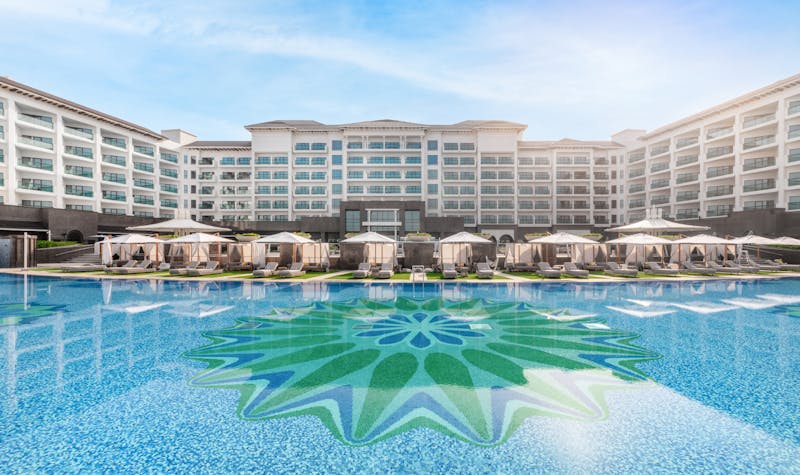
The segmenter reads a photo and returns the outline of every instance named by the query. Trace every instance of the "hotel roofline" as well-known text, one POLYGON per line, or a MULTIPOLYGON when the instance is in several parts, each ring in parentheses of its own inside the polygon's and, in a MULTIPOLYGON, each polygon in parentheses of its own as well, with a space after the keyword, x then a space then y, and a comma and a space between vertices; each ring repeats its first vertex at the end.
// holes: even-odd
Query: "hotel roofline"
POLYGON ((133 132, 136 132, 157 140, 168 140, 168 138, 156 132, 141 126, 85 106, 48 93, 13 80, 7 77, 0 76, 0 88, 4 89, 53 105, 57 107, 107 123, 133 132))

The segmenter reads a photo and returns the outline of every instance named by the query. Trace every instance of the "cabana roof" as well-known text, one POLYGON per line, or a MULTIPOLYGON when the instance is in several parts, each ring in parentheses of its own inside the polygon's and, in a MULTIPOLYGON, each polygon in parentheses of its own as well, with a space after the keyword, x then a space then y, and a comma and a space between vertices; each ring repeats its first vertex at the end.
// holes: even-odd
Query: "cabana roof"
POLYGON ((125 228, 132 231, 161 232, 174 232, 178 234, 183 234, 197 232, 209 232, 230 231, 230 229, 219 227, 197 222, 190 219, 178 218, 147 225, 134 226, 125 228))
POLYGON ((259 243, 282 244, 307 244, 314 243, 314 241, 303 236, 288 232, 281 232, 274 234, 265 236, 252 242, 259 243))
POLYGON ((678 240, 672 241, 673 244, 693 244, 704 245, 733 244, 731 241, 715 236, 704 234, 699 235, 686 237, 678 240))
POLYGON ((673 241, 658 237, 642 233, 639 233, 607 241, 606 244, 618 244, 641 245, 660 245, 673 244, 673 241))
POLYGON ((218 236, 205 233, 195 233, 175 238, 165 241, 165 242, 173 244, 193 244, 216 243, 227 243, 234 242, 233 240, 218 236))
POLYGON ((104 241, 113 244, 154 244, 163 243, 164 241, 158 239, 153 237, 134 233, 126 234, 113 237, 104 241))
POLYGON ((624 233, 627 232, 637 232, 641 233, 648 232, 686 232, 706 230, 710 228, 706 226, 699 226, 679 223, 660 218, 649 218, 623 226, 607 229, 607 231, 624 233))
POLYGON ((468 232, 464 231, 458 233, 440 240, 440 243, 444 244, 451 243, 460 243, 481 244, 492 243, 492 241, 468 232))
POLYGON ((598 244, 596 241, 586 238, 569 233, 563 232, 558 232, 556 233, 530 240, 529 243, 546 244, 598 244))
POLYGON ((345 239, 340 242, 347 243, 389 243, 393 244, 397 242, 396 241, 386 236, 376 232, 370 231, 345 239))
POLYGON ((784 245, 796 245, 794 246, 800 245, 800 240, 792 237, 785 236, 775 239, 776 243, 777 242, 784 245))

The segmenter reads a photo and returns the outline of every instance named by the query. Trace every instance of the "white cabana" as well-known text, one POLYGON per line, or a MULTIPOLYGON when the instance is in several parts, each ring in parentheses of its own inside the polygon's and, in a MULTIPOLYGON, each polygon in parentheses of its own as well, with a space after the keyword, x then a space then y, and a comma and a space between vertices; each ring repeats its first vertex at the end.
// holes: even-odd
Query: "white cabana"
POLYGON ((364 244, 364 258, 366 262, 372 265, 380 265, 384 263, 390 263, 394 265, 396 257, 396 241, 386 236, 379 233, 370 231, 345 239, 340 242, 344 243, 355 244, 360 243, 364 244))
POLYGON ((219 227, 197 222, 190 219, 178 218, 148 225, 144 225, 129 227, 127 229, 133 231, 139 231, 161 233, 173 233, 179 236, 186 235, 192 233, 205 233, 227 231, 231 229, 219 227))
POLYGON ((584 252, 580 252, 580 256, 581 260, 576 259, 576 249, 578 245, 585 247, 587 245, 597 245, 596 241, 566 232, 558 232, 534 239, 528 242, 544 245, 545 254, 544 259, 549 261, 550 254, 548 245, 563 246, 567 246, 570 250, 569 256, 573 262, 583 262, 584 256, 584 252))
POLYGON ((653 208, 647 211, 647 217, 643 220, 633 223, 613 228, 606 229, 610 232, 627 233, 644 233, 653 234, 669 232, 696 232, 709 229, 707 226, 700 226, 692 225, 670 221, 662 218, 661 210, 653 208))
POLYGON ((791 237, 786 236, 778 238, 774 240, 781 245, 785 245, 800 246, 800 239, 798 239, 791 237))
POLYGON ((439 265, 449 264, 453 264, 460 267, 467 267, 472 265, 472 244, 492 244, 492 241, 476 235, 472 233, 462 231, 456 234, 444 238, 439 241, 439 265))
POLYGON ((705 234, 701 234, 672 241, 670 257, 670 262, 681 262, 689 258, 692 253, 701 249, 705 260, 708 261, 710 255, 714 261, 718 255, 723 255, 723 260, 727 260, 728 252, 732 246, 735 253, 735 244, 725 239, 715 236, 705 234))
MULTIPOLYGON (((204 261, 209 260, 210 253, 209 249, 211 244, 217 244, 219 249, 222 243, 231 243, 235 241, 218 236, 205 233, 195 233, 175 238, 165 241, 167 243, 174 245, 189 246, 189 260, 204 261)), ((218 254, 222 253, 218 250, 218 254)))
POLYGON ((508 243, 507 246, 506 259, 505 264, 507 268, 512 268, 516 265, 531 266, 536 262, 541 260, 541 245, 529 242, 524 242, 522 243, 508 243))
POLYGON ((112 263, 114 254, 118 255, 120 259, 130 259, 137 249, 141 248, 145 256, 152 261, 159 261, 164 254, 163 249, 164 242, 156 238, 140 234, 132 233, 104 239, 95 244, 95 251, 100 254, 102 263, 108 265, 112 263))
POLYGON ((300 251, 304 267, 309 267, 323 269, 329 269, 329 247, 328 243, 315 243, 306 243, 300 245, 300 251))
POLYGON ((296 250, 299 245, 308 244, 313 244, 314 240, 289 232, 280 232, 275 234, 264 236, 252 242, 253 246, 253 262, 257 265, 262 265, 266 264, 267 248, 269 244, 283 244, 292 246, 292 263, 296 258, 296 250), (265 244, 263 245, 255 245, 257 244, 265 244))
POLYGON ((663 263, 664 250, 664 246, 672 243, 672 241, 662 238, 643 233, 639 233, 607 241, 605 244, 616 246, 617 250, 616 255, 618 260, 620 255, 619 245, 626 245, 626 253, 625 264, 640 264, 646 261, 653 256, 657 256, 663 263))

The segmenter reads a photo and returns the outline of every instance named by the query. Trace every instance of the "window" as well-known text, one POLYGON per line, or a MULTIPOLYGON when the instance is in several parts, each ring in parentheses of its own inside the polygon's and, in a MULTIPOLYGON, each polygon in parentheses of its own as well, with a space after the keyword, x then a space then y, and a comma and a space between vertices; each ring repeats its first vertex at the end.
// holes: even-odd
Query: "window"
POLYGON ((427 150, 431 151, 435 151, 438 150, 438 141, 436 140, 428 140, 427 143, 427 150))
POLYGON ((428 170, 427 175, 428 179, 430 180, 434 180, 438 179, 438 170, 434 169, 430 170, 428 170))
POLYGON ((421 157, 417 156, 416 157, 412 156, 410 156, 405 158, 405 162, 407 165, 414 164, 421 164, 421 157))
POLYGON ((310 150, 310 144, 308 143, 296 143, 295 146, 295 150, 298 151, 306 151, 310 150))
POLYGON ((310 176, 309 172, 295 172, 294 179, 297 180, 309 180, 310 176))
POLYGON ((421 142, 417 141, 407 141, 406 146, 407 149, 417 150, 421 150, 421 142))
POLYGON ((427 208, 430 209, 437 209, 438 207, 438 199, 428 199, 427 202, 427 208))
POLYGON ((295 165, 309 165, 310 161, 309 157, 295 157, 294 161, 295 165))
POLYGON ((325 151, 326 149, 326 144, 324 143, 312 143, 311 146, 311 150, 316 151, 325 151))
POLYGON ((348 171, 348 179, 363 179, 363 171, 348 171))
POLYGON ((436 166, 438 163, 438 155, 428 155, 427 158, 427 164, 430 166, 436 166))
POLYGON ((332 165, 342 165, 342 155, 332 155, 332 165))
MULTIPOLYGON (((331 145, 332 150, 337 151, 341 151, 342 149, 342 141, 340 140, 333 140, 332 143, 332 147, 331 145)), ((340 159, 341 161, 341 157, 339 154, 340 159)))
POLYGON ((443 146, 444 150, 447 151, 457 151, 458 149, 458 143, 449 143, 445 142, 443 146))
POLYGON ((427 190, 428 194, 438 194, 438 185, 436 184, 428 184, 427 186, 427 190))
POLYGON ((268 171, 259 171, 257 172, 256 173, 256 179, 259 180, 269 180, 272 174, 268 171))
MULTIPOLYGON (((406 180, 407 179, 421 179, 421 172, 419 171, 407 171, 405 175, 406 180)), ((399 171, 398 174, 399 176, 399 171)))
POLYGON ((389 156, 385 157, 384 163, 388 165, 393 164, 398 164, 402 163, 400 157, 392 156, 389 156))
POLYGON ((349 156, 347 160, 348 165, 349 164, 363 164, 363 157, 359 156, 349 156))
POLYGON ((332 184, 332 194, 342 194, 342 184, 337 184, 332 184))
POLYGON ((349 141, 347 147, 349 149, 362 149, 363 147, 363 142, 359 141, 349 141))
POLYGON ((239 157, 237 160, 237 164, 241 166, 249 166, 251 163, 251 158, 249 157, 239 157))
POLYGON ((368 143, 368 148, 373 150, 382 149, 384 148, 384 143, 382 142, 373 141, 368 143))
POLYGON ((405 193, 408 194, 421 194, 421 186, 417 185, 407 185, 405 189, 405 193))
POLYGON ((342 178, 342 170, 340 169, 333 169, 332 172, 332 179, 337 180, 343 179, 342 178))
POLYGON ((221 165, 235 165, 235 158, 233 157, 223 157, 221 160, 221 165))
POLYGON ((273 157, 273 165, 288 165, 288 157, 286 156, 281 156, 277 157, 273 157))
POLYGON ((363 194, 363 186, 357 185, 348 185, 347 193, 350 194, 363 194))
POLYGON ((443 160, 443 164, 446 165, 458 165, 458 157, 444 157, 443 160))
POLYGON ((372 156, 368 158, 368 164, 375 165, 383 164, 383 157, 381 156, 372 156))
POLYGON ((361 215, 360 210, 345 210, 345 226, 346 232, 359 232, 361 229, 361 215))
POLYGON ((404 213, 404 228, 406 232, 420 232, 420 210, 406 210, 404 213))

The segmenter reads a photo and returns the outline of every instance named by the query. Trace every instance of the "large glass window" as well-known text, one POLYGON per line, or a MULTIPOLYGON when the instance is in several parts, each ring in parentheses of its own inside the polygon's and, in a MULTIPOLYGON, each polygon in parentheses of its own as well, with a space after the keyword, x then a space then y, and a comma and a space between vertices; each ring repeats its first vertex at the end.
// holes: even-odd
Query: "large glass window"
POLYGON ((404 213, 404 227, 406 232, 420 232, 420 210, 406 210, 404 213))
POLYGON ((345 210, 345 226, 347 232, 359 232, 361 229, 361 215, 360 210, 345 210))

